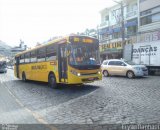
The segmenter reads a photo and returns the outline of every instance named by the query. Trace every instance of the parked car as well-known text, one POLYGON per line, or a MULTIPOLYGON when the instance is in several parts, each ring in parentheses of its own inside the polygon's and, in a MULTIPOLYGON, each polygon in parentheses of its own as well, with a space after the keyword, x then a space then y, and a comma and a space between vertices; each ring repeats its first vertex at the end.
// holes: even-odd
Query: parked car
POLYGON ((6 61, 0 61, 0 72, 7 73, 7 68, 6 61))
POLYGON ((105 77, 112 75, 116 75, 127 76, 129 78, 140 77, 149 75, 148 74, 148 70, 146 66, 142 65, 138 65, 130 61, 115 59, 110 59, 112 60, 107 60, 103 61, 101 68, 102 66, 102 72, 105 77))

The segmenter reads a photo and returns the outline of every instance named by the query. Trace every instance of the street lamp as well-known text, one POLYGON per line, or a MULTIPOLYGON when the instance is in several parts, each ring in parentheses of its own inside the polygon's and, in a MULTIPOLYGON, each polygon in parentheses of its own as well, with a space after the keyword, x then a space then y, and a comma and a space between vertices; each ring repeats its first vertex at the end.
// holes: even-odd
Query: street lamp
POLYGON ((122 34, 121 32, 122 36, 121 34, 122 38, 122 54, 123 52, 122 56, 124 57, 124 46, 125 38, 125 34, 124 30, 125 32, 124 21, 124 14, 123 1, 118 2, 118 1, 113 0, 113 2, 118 3, 121 7, 120 6, 121 12, 121 28, 122 34))

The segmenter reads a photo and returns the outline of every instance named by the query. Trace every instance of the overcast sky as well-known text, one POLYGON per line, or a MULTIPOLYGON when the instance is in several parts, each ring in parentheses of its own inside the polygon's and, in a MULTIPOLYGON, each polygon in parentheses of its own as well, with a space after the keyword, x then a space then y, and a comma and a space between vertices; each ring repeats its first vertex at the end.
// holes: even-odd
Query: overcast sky
POLYGON ((38 42, 42 43, 43 42, 54 36, 58 36, 85 31, 86 28, 95 28, 100 22, 100 12, 103 8, 113 6, 111 5, 116 4, 111 0, 0 0, 0 40, 1 40, 12 46, 18 45, 21 38, 29 47, 34 45, 38 42))

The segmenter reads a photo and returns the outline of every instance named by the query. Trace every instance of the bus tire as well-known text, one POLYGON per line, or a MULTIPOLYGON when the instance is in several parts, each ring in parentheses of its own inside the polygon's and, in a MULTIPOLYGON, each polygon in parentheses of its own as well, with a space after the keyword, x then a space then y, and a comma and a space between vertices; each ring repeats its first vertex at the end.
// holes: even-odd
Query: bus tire
POLYGON ((22 74, 22 79, 25 83, 27 81, 26 76, 24 71, 22 74))
POLYGON ((51 73, 50 75, 49 73, 48 82, 49 87, 56 89, 57 87, 56 79, 54 75, 54 74, 51 73))

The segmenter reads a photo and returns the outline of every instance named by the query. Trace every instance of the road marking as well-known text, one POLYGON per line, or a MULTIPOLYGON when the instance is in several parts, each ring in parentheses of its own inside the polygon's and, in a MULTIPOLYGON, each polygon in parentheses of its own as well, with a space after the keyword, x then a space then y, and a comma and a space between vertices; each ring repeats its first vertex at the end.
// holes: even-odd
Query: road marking
POLYGON ((15 97, 15 101, 28 112, 33 115, 33 116, 36 120, 42 124, 44 124, 44 125, 52 130, 59 130, 57 128, 52 125, 53 126, 49 125, 50 124, 46 121, 45 121, 41 115, 37 113, 32 111, 23 105, 20 101, 21 100, 18 100, 14 94, 6 87, 5 87, 9 93, 14 99, 15 97))

